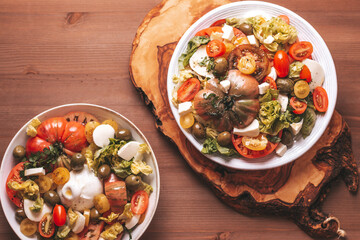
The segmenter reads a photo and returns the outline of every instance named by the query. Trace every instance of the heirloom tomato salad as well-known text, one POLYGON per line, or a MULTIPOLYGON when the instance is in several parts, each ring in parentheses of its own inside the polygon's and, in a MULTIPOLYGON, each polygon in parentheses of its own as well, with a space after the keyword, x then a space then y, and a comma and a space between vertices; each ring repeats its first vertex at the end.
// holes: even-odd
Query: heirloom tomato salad
POLYGON ((201 30, 188 42, 186 50, 181 55, 178 60, 178 72, 172 79, 175 84, 172 94, 172 102, 178 109, 181 127, 192 134, 196 138, 203 143, 202 154, 240 155, 246 158, 258 158, 263 157, 275 151, 279 156, 283 156, 289 147, 291 147, 298 134, 305 138, 309 136, 315 124, 317 115, 326 112, 328 107, 328 96, 322 85, 325 78, 324 70, 318 62, 312 59, 313 45, 309 42, 299 40, 297 31, 286 15, 268 18, 260 16, 245 18, 230 18, 218 20, 207 28, 201 30))
POLYGON ((149 196, 153 190, 150 185, 143 181, 143 177, 152 173, 152 169, 145 161, 150 149, 147 144, 138 142, 133 139, 130 129, 123 128, 111 118, 101 122, 93 115, 83 112, 71 112, 66 115, 47 119, 41 122, 35 117, 28 126, 26 132, 29 137, 25 146, 16 146, 13 150, 14 161, 18 162, 8 175, 6 189, 9 199, 18 207, 14 216, 20 225, 20 231, 26 236, 36 236, 40 239, 57 239, 108 240, 121 239, 124 231, 128 231, 131 239, 131 230, 143 221, 149 202, 149 196))

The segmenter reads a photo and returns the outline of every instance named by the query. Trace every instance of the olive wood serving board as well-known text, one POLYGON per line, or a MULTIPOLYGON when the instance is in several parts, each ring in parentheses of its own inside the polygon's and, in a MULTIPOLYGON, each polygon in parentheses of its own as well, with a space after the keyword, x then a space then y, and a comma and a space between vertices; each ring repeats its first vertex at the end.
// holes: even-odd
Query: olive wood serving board
POLYGON ((335 112, 329 125, 320 140, 305 154, 294 162, 274 169, 257 171, 246 171, 236 170, 224 167, 210 160, 197 151, 181 132, 171 112, 167 96, 167 72, 170 59, 178 41, 186 30, 199 18, 212 9, 230 2, 226 0, 164 0, 149 12, 138 29, 133 44, 130 65, 130 75, 133 83, 155 115, 157 128, 176 144, 181 154, 194 171, 206 181, 220 199, 238 212, 249 215, 260 215, 265 214, 282 216, 291 219, 311 237, 325 239, 323 238, 345 237, 345 231, 340 228, 340 222, 335 216, 322 212, 321 205, 330 189, 330 183, 340 176, 345 182, 350 192, 357 192, 359 182, 358 169, 352 152, 350 131, 348 126, 340 114, 335 112))

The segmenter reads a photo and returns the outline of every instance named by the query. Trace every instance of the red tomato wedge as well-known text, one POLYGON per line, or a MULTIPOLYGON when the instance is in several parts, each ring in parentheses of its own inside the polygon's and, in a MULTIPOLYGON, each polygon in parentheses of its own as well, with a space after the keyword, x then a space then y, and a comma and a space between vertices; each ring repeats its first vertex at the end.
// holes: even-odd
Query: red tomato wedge
POLYGON ((219 26, 223 26, 226 22, 226 19, 221 19, 216 21, 209 27, 219 26))
POLYGON ((196 78, 190 78, 181 85, 177 92, 177 96, 179 101, 182 102, 184 102, 192 100, 199 91, 201 86, 200 83, 200 81, 196 78))
POLYGON ((66 219, 67 215, 64 206, 60 205, 55 205, 54 209, 53 210, 53 220, 56 226, 62 226, 66 223, 66 219))
POLYGON ((210 57, 218 57, 223 55, 226 51, 226 47, 224 43, 221 41, 216 39, 211 41, 207 44, 206 49, 207 55, 210 57))
POLYGON ((48 119, 41 123, 37 130, 37 136, 29 139, 26 144, 26 149, 27 155, 41 151, 45 148, 47 148, 52 144, 56 142, 61 142, 66 150, 63 151, 68 152, 78 152, 87 146, 87 141, 85 135, 85 127, 81 123, 72 121, 67 122, 65 118, 61 117, 56 117, 48 119))
POLYGON ((289 68, 290 64, 288 56, 286 52, 281 50, 280 50, 278 51, 277 51, 274 57, 273 64, 277 74, 280 78, 285 77, 289 74, 289 68))
POLYGON ((103 231, 105 223, 102 220, 100 223, 96 224, 91 224, 86 228, 79 234, 80 240, 98 240, 102 231, 103 231))
POLYGON ((21 177, 20 176, 20 171, 24 170, 24 162, 20 162, 11 170, 8 176, 6 183, 6 191, 9 198, 17 207, 21 208, 23 205, 23 201, 21 197, 19 196, 18 195, 17 191, 13 190, 11 190, 8 186, 8 182, 13 181, 17 181, 15 182, 21 183, 23 182, 21 177))
POLYGON ((127 195, 126 186, 125 182, 119 179, 116 175, 112 173, 107 180, 106 180, 104 184, 105 194, 109 201, 111 208, 112 211, 116 213, 121 213, 125 204, 127 203, 127 195))
POLYGON ((306 65, 304 65, 300 73, 300 79, 302 79, 306 80, 307 83, 310 83, 312 79, 310 70, 309 69, 306 65))
POLYGON ((138 215, 143 214, 146 210, 148 206, 149 198, 148 194, 144 191, 143 190, 139 190, 132 196, 131 203, 131 209, 133 213, 138 215))
POLYGON ((311 57, 311 55, 313 51, 313 47, 311 43, 306 41, 301 41, 296 43, 295 43, 291 46, 289 50, 289 54, 292 58, 296 60, 301 61, 307 58, 311 57))
POLYGON ((290 20, 288 16, 284 15, 279 15, 278 17, 285 21, 287 24, 290 24, 290 20))
POLYGON ((295 97, 292 97, 290 100, 290 106, 294 109, 293 112, 293 113, 297 114, 301 114, 304 113, 307 107, 307 103, 299 100, 295 97))
POLYGON ((201 30, 194 35, 197 36, 209 36, 214 32, 219 32, 223 33, 222 28, 223 27, 217 26, 213 26, 215 27, 211 27, 201 30))
MULTIPOLYGON (((265 149, 263 150, 257 151, 251 150, 245 147, 242 142, 242 136, 237 136, 239 135, 232 134, 232 142, 235 148, 238 152, 238 153, 244 157, 252 159, 263 157, 268 155, 273 152, 278 145, 280 143, 273 143, 269 141, 265 149)), ((278 135, 278 136, 280 139, 282 135, 282 131, 280 131, 278 135)))
POLYGON ((316 110, 320 112, 326 112, 328 108, 328 96, 326 90, 322 87, 318 86, 320 87, 316 87, 313 93, 313 100, 316 110))
POLYGON ((274 79, 268 76, 266 76, 263 81, 264 82, 266 82, 270 84, 270 88, 273 89, 277 89, 277 87, 276 83, 274 79))

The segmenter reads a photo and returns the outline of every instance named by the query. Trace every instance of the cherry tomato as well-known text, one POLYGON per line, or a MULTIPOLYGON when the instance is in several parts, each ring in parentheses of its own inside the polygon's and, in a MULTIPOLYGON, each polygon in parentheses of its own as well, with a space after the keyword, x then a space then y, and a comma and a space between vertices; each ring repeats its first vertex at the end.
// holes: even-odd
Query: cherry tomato
POLYGON ((177 94, 178 100, 181 102, 191 101, 199 91, 201 86, 200 85, 200 81, 196 78, 190 78, 182 84, 180 88, 178 89, 177 94))
POLYGON ((289 54, 292 58, 296 60, 301 61, 305 59, 310 57, 313 51, 313 47, 311 43, 306 41, 303 41, 295 43, 290 47, 289 52, 289 54))
POLYGON ((326 112, 328 108, 328 96, 326 90, 322 87, 318 86, 320 87, 316 87, 313 93, 313 100, 316 110, 320 112, 326 112))
POLYGON ((53 220, 56 226, 63 226, 66 222, 66 211, 64 207, 65 206, 59 205, 55 205, 54 209, 53 210, 53 220))
POLYGON ((293 113, 297 114, 301 114, 304 113, 307 107, 307 103, 299 100, 295 97, 292 97, 290 100, 290 106, 294 109, 293 112, 293 113))
POLYGON ((223 55, 226 51, 226 47, 224 43, 221 41, 216 39, 211 41, 207 44, 206 49, 207 55, 210 57, 217 57, 223 55))
POLYGON ((55 225, 52 216, 48 213, 44 215, 40 221, 38 226, 38 230, 41 236, 47 238, 49 238, 54 235, 55 231, 55 225))
POLYGON ((99 120, 94 116, 93 115, 86 112, 82 112, 80 111, 78 112, 71 112, 67 113, 64 117, 68 122, 72 121, 79 122, 85 126, 86 124, 87 123, 92 121, 99 122, 99 120))
POLYGON ((105 223, 102 220, 100 223, 96 224, 91 224, 86 228, 79 234, 80 240, 98 240, 102 231, 103 231, 105 223))
POLYGON ((67 168, 63 167, 58 167, 53 171, 52 176, 54 183, 58 185, 63 185, 68 182, 69 178, 70 178, 70 174, 67 168))
POLYGON ((242 142, 243 146, 244 146, 249 149, 255 151, 259 151, 263 150, 267 147, 268 141, 268 140, 265 135, 261 134, 258 135, 260 136, 254 137, 249 137, 245 136, 242 138, 242 142))
POLYGON ((288 16, 284 15, 279 15, 278 17, 285 21, 287 24, 290 24, 290 21, 288 16))
POLYGON ((248 55, 246 56, 244 56, 239 59, 238 58, 238 62, 237 67, 240 71, 241 72, 245 74, 251 74, 255 72, 256 68, 256 63, 254 58, 248 55))
POLYGON ((19 196, 17 191, 13 190, 11 190, 8 186, 8 182, 13 181, 20 183, 22 183, 23 182, 21 177, 20 176, 20 171, 24 170, 24 162, 20 162, 11 170, 8 176, 6 183, 6 191, 9 198, 16 206, 20 208, 23 206, 23 202, 22 197, 19 196))
POLYGON ((310 92, 310 88, 309 84, 305 81, 303 80, 299 80, 301 81, 297 81, 294 86, 294 90, 295 96, 301 99, 302 99, 306 98, 309 94, 310 92))
POLYGON ((300 73, 300 79, 302 79, 306 80, 307 83, 310 83, 312 79, 310 70, 309 69, 306 65, 304 65, 300 73))
POLYGON ((180 125, 185 129, 192 127, 195 121, 194 117, 192 113, 187 113, 189 114, 182 115, 180 118, 180 125))
POLYGON ((277 89, 277 86, 275 80, 269 76, 266 76, 264 80, 262 81, 265 82, 266 82, 270 84, 270 88, 273 89, 277 89))
POLYGON ((209 27, 219 26, 223 26, 226 22, 226 19, 221 19, 216 21, 209 27))
POLYGON ((217 26, 213 26, 215 27, 211 27, 201 30, 194 35, 197 36, 209 36, 214 32, 219 32, 223 33, 222 28, 223 27, 217 26))
POLYGON ((289 71, 289 65, 290 65, 288 56, 286 52, 281 50, 280 50, 276 52, 273 63, 277 74, 280 78, 285 77, 288 75, 289 71))
POLYGON ((144 191, 143 190, 139 190, 132 196, 131 203, 131 209, 134 214, 138 215, 143 214, 146 210, 148 206, 149 198, 148 194, 144 191))
MULTIPOLYGON (((273 143, 269 141, 268 142, 265 149, 263 150, 257 151, 251 150, 244 146, 242 140, 242 138, 244 137, 233 134, 232 135, 232 142, 235 148, 239 153, 241 155, 247 158, 251 158, 251 159, 263 157, 268 155, 274 151, 278 144, 279 143, 273 143)), ((278 136, 280 139, 282 135, 282 131, 280 131, 278 135, 278 136)))

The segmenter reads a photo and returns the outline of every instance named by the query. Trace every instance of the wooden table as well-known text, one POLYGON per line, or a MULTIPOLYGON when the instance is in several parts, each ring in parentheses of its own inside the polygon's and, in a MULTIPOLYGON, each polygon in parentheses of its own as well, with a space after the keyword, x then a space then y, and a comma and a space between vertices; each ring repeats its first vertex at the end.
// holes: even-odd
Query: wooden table
MULTIPOLYGON (((26 1, 22 0, 0 0, 0 153, 3 155, 9 142, 21 126, 33 116, 49 108, 66 103, 84 102, 102 105, 118 111, 135 123, 150 141, 157 157, 161 175, 161 195, 156 215, 142 239, 240 239, 244 240, 257 239, 311 239, 290 221, 272 216, 250 218, 237 213, 219 201, 210 190, 193 172, 179 154, 175 146, 160 134, 154 126, 154 118, 143 102, 130 81, 128 67, 132 41, 136 31, 143 18, 161 0, 109 0, 105 1, 55 0, 51 1, 39 0, 26 1)), ((360 111, 360 92, 358 58, 360 54, 360 6, 357 0, 307 0, 297 1, 277 0, 271 2, 279 4, 296 12, 314 26, 324 39, 333 55, 338 75, 338 97, 336 109, 343 115, 351 128, 355 158, 360 158, 360 111)), ((325 211, 335 214, 342 222, 342 228, 347 231, 348 239, 360 239, 360 196, 353 196, 347 192, 343 183, 339 181, 334 185, 324 206, 325 211)), ((1 209, 0 212, 0 239, 17 239, 7 222, 1 209)))

